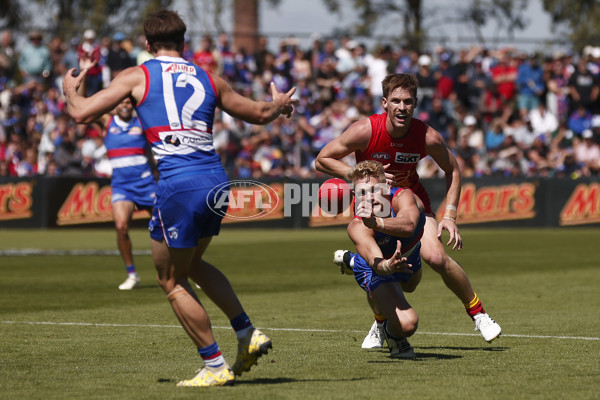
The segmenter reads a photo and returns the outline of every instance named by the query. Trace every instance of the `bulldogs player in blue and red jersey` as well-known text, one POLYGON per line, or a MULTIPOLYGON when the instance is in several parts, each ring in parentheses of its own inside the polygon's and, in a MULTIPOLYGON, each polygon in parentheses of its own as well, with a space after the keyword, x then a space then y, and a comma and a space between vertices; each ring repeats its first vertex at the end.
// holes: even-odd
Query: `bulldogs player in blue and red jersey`
POLYGON ((140 281, 136 271, 132 251, 132 244, 128 233, 133 214, 136 208, 152 211, 155 199, 156 183, 146 155, 147 142, 139 120, 133 113, 133 106, 130 99, 126 98, 117 106, 115 115, 107 116, 104 142, 112 169, 111 181, 112 193, 112 213, 117 233, 117 244, 128 274, 127 279, 119 286, 119 290, 130 290, 138 286, 140 281))
POLYGON ((347 227, 348 235, 354 243, 358 254, 345 252, 344 256, 348 258, 343 266, 349 267, 359 285, 373 301, 374 305, 387 319, 384 328, 391 358, 415 358, 416 354, 406 338, 415 333, 419 318, 404 296, 404 291, 411 292, 415 290, 421 279, 420 239, 423 235, 426 217, 422 201, 409 189, 398 189, 392 198, 386 179, 383 165, 378 161, 366 160, 355 165, 348 173, 347 177, 353 183, 356 202, 356 215, 347 227))
POLYGON ((266 124, 281 115, 291 116, 296 100, 292 99, 295 87, 283 94, 271 83, 271 101, 254 101, 238 94, 221 78, 205 71, 181 58, 186 25, 175 11, 162 10, 148 16, 144 23, 147 49, 155 58, 139 66, 129 68, 119 73, 107 88, 88 98, 78 95, 77 90, 85 76, 85 71, 77 77, 73 76, 74 70, 69 70, 63 82, 69 113, 79 123, 89 123, 113 108, 125 98, 130 98, 136 109, 157 163, 159 178, 153 215, 156 219, 151 232, 151 242, 154 262, 158 272, 158 280, 182 326, 191 338, 204 362, 204 366, 194 378, 178 382, 179 386, 212 386, 233 384, 237 375, 249 370, 271 346, 271 340, 253 326, 241 305, 229 282, 221 272, 202 258, 213 236, 219 233, 223 210, 217 210, 228 203, 222 201, 228 190, 228 179, 212 143, 212 128, 215 109, 218 107, 232 116, 253 124, 266 124), (193 279, 229 318, 238 338, 238 355, 232 369, 226 362, 214 337, 208 315, 189 284, 188 277, 193 279))
MULTIPOLYGON (((382 102, 384 113, 365 118, 353 124, 341 135, 326 145, 317 156, 316 167, 320 171, 339 178, 344 178, 351 167, 341 160, 348 155, 354 153, 357 162, 368 159, 380 161, 386 168, 386 178, 393 188, 404 187, 410 188, 423 202, 427 216, 424 235, 421 241, 421 255, 425 262, 441 276, 445 284, 463 303, 467 312, 486 341, 490 342, 501 334, 501 328, 484 310, 481 302, 475 293, 465 272, 459 264, 447 255, 441 240, 442 231, 446 229, 449 233, 448 245, 453 244, 452 248, 460 250, 462 246, 462 240, 456 224, 457 209, 461 188, 461 174, 455 158, 438 132, 413 116, 417 103, 417 90, 418 82, 415 76, 410 74, 393 74, 387 76, 382 83, 384 96, 382 102), (439 225, 431 208, 429 197, 420 182, 416 169, 418 161, 427 156, 431 157, 445 173, 446 187, 446 211, 439 225)), ((375 321, 362 347, 381 347, 383 342, 381 314, 374 310, 375 321)))

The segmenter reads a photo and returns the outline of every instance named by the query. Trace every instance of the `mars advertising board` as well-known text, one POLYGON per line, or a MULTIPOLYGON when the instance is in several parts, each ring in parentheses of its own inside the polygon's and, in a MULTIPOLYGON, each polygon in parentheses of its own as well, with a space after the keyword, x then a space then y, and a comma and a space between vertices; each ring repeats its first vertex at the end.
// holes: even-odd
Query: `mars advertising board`
POLYGON ((22 181, 18 182, 7 182, 0 185, 0 221, 12 220, 27 219, 32 218, 33 212, 33 194, 35 182, 33 181, 22 181))
MULTIPOLYGON (((482 186, 478 187, 473 183, 467 183, 463 185, 458 208, 458 224, 470 224, 522 220, 528 220, 536 217, 536 194, 537 184, 530 182, 523 182, 503 185, 482 186)), ((442 202, 436 213, 438 219, 444 216, 445 202, 442 202)))
POLYGON ((559 221, 559 225, 564 226, 591 224, 600 223, 600 184, 595 182, 593 183, 586 183, 577 185, 564 205, 560 212, 559 221))
MULTIPOLYGON (((98 182, 94 181, 76 183, 72 186, 67 196, 62 203, 56 215, 56 224, 60 226, 105 222, 112 221, 111 204, 111 199, 112 193, 110 185, 102 185, 98 182)), ((135 211, 133 218, 148 218, 150 214, 146 211, 135 211)))

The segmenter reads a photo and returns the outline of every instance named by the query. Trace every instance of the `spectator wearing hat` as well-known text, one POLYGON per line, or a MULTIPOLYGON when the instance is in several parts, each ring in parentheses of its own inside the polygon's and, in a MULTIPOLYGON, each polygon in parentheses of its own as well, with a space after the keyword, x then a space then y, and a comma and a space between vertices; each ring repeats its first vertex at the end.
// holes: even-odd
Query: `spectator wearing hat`
POLYGON ((49 50, 42 42, 43 37, 40 31, 34 29, 29 36, 29 43, 26 44, 22 50, 19 58, 18 65, 20 71, 23 78, 24 82, 36 81, 37 82, 42 82, 49 77, 52 68, 51 63, 49 50))
POLYGON ((466 137, 468 145, 472 148, 476 150, 480 154, 485 153, 485 136, 482 130, 478 126, 478 122, 475 116, 471 115, 467 115, 463 120, 464 126, 458 130, 458 142, 460 143, 460 138, 466 137))
POLYGON ((123 46, 123 42, 125 38, 124 34, 120 32, 116 32, 113 36, 106 60, 106 65, 110 70, 110 75, 111 81, 120 72, 125 69, 134 66, 133 60, 123 46))
POLYGON ((421 54, 418 59, 418 70, 416 74, 418 82, 418 87, 419 99, 416 111, 417 115, 423 112, 430 112, 432 100, 435 94, 437 83, 437 79, 432 70, 432 58, 427 54, 421 54))
MULTIPOLYGON (((99 61, 101 57, 101 52, 100 47, 95 43, 96 35, 95 31, 91 29, 86 29, 83 34, 83 40, 78 51, 78 64, 80 59, 85 58, 95 61, 99 61)), ((98 63, 89 69, 86 76, 86 97, 91 96, 102 88, 102 68, 98 63)))

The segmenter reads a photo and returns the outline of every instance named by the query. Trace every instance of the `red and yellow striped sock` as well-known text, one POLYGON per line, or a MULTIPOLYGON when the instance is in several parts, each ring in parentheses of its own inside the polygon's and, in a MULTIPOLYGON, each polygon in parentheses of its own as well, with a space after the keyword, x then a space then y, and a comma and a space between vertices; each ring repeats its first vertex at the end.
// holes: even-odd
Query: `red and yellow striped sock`
POLYGON ((464 305, 469 316, 472 318, 477 314, 480 313, 485 313, 485 311, 483 307, 481 302, 476 293, 475 292, 474 298, 468 303, 464 303, 464 305))
POLYGON ((374 314, 375 321, 379 324, 381 324, 385 322, 387 318, 383 315, 374 314))

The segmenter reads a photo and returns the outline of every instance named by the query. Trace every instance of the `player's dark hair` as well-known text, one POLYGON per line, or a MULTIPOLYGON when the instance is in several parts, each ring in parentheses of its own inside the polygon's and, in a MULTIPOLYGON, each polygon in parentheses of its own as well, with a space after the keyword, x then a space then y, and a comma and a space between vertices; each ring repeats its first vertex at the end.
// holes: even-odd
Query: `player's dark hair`
POLYGON ((413 98, 417 98, 418 80, 414 74, 391 74, 386 76, 382 82, 383 96, 387 98, 389 94, 398 88, 402 88, 408 90, 413 98))
POLYGON ((177 12, 164 9, 148 15, 144 23, 144 33, 152 51, 156 52, 161 49, 182 51, 186 29, 187 29, 185 24, 177 12))

